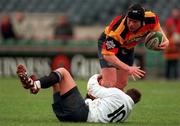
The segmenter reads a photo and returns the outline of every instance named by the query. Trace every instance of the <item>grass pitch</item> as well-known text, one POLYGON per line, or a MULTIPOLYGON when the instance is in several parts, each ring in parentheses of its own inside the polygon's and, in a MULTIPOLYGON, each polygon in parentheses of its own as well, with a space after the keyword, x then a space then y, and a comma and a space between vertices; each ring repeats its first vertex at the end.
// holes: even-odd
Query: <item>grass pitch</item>
MULTIPOLYGON (((140 102, 135 107, 127 121, 123 123, 119 124, 111 124, 79 123, 67 123, 59 122, 56 118, 53 112, 51 107, 52 99, 52 93, 51 89, 42 90, 36 95, 32 95, 21 87, 17 78, 0 78, 0 126, 85 126, 83 125, 91 126, 110 125, 114 126, 118 125, 131 126, 180 126, 180 81, 151 80, 153 81, 148 80, 148 81, 145 80, 133 82, 131 80, 127 88, 134 87, 138 88, 142 93, 142 98, 140 102)), ((77 80, 78 86, 83 96, 85 95, 86 91, 86 81, 77 80)))

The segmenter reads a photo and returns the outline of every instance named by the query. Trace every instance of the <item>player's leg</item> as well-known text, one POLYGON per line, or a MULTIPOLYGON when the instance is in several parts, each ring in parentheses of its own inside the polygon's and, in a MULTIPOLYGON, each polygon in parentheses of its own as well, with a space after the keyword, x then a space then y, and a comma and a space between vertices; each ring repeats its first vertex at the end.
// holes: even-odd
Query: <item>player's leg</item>
POLYGON ((101 69, 102 79, 101 85, 105 87, 115 87, 117 80, 117 72, 116 68, 112 67, 110 68, 103 68, 101 69))
POLYGON ((53 92, 53 94, 58 93, 60 93, 59 83, 55 84, 52 86, 53 92))
POLYGON ((57 69, 51 73, 50 74, 49 76, 45 76, 39 79, 40 83, 42 88, 47 88, 51 86, 53 86, 53 91, 56 92, 60 92, 60 95, 63 95, 64 94, 76 86, 76 84, 69 72, 64 68, 59 68, 57 69))
POLYGON ((108 62, 105 60, 104 60, 103 56, 101 52, 102 52, 102 45, 105 40, 106 36, 107 35, 102 34, 101 38, 100 36, 101 39, 99 39, 98 44, 98 56, 101 68, 101 74, 103 79, 102 80, 101 85, 105 87, 113 87, 115 85, 116 81, 116 68, 114 67, 113 66, 110 62, 108 62))
POLYGON ((124 70, 120 69, 118 70, 117 71, 117 81, 115 85, 115 87, 120 88, 118 89, 124 90, 124 89, 128 83, 128 72, 124 70))
MULTIPOLYGON (((101 68, 102 80, 102 86, 107 87, 116 87, 122 90, 123 90, 126 85, 127 85, 128 81, 128 74, 129 76, 128 72, 122 69, 116 69, 115 67, 111 67, 107 66, 104 64, 104 68, 101 68)), ((124 63, 126 63, 129 65, 133 64, 132 63, 132 61, 127 61, 124 63), (130 62, 128 63, 126 62, 130 62)), ((102 62, 101 63, 102 65, 102 62)))
POLYGON ((59 83, 53 85, 52 87, 53 89, 53 94, 54 94, 56 98, 53 99, 55 100, 53 101, 58 101, 56 100, 55 99, 59 99, 57 97, 57 92, 59 95, 60 96, 64 94, 76 86, 76 85, 73 79, 67 70, 63 68, 58 68, 60 69, 56 69, 56 72, 60 73, 62 77, 61 83, 60 81, 59 83), (60 86, 61 85, 63 86, 60 86))
POLYGON ((17 73, 23 85, 25 85, 26 89, 30 89, 34 87, 35 85, 39 85, 38 88, 48 88, 52 86, 54 91, 53 97, 54 101, 52 105, 53 109, 54 112, 57 118, 62 121, 86 121, 87 119, 89 110, 87 104, 86 106, 85 102, 78 89, 76 86, 75 82, 68 71, 64 68, 61 68, 57 69, 49 74, 48 76, 45 76, 36 81, 32 80, 31 78, 27 76, 26 70, 24 66, 18 66, 17 73))
MULTIPOLYGON (((134 58, 134 49, 129 49, 131 50, 123 48, 119 48, 119 54, 118 56, 119 60, 120 60, 126 64, 130 66, 134 65, 133 64, 134 58)), ((117 79, 115 87, 120 88, 118 89, 124 90, 124 89, 128 83, 128 76, 129 76, 128 72, 122 69, 118 69, 117 72, 117 79)))
MULTIPOLYGON (((54 70, 59 73, 62 77, 61 82, 60 80, 59 84, 59 90, 62 96, 64 94, 76 86, 76 84, 69 72, 64 68, 61 68, 54 70)), ((56 86, 53 88, 58 87, 58 86, 57 86, 56 86)))
POLYGON ((174 62, 174 79, 178 79, 178 70, 179 72, 178 67, 178 59, 175 59, 174 62))
POLYGON ((121 69, 117 70, 118 69, 111 67, 113 68, 105 68, 101 69, 102 79, 103 77, 101 84, 102 86, 107 87, 116 87, 122 90, 125 88, 128 82, 128 72, 121 69))
POLYGON ((52 105, 53 109, 54 112, 57 118, 61 121, 71 121, 76 122, 81 121, 86 121, 87 119, 88 114, 89 110, 87 105, 85 103, 84 99, 81 95, 75 83, 75 82, 69 72, 64 68, 60 68, 55 70, 55 72, 58 72, 61 76, 62 77, 61 81, 57 84, 53 85, 54 94, 53 95, 53 99, 54 101, 52 105), (59 91, 60 93, 57 92, 59 91))
POLYGON ((58 86, 54 86, 54 90, 55 92, 60 91, 62 95, 63 94, 70 90, 74 87, 76 86, 76 85, 70 74, 66 69, 62 68, 60 68, 52 72, 47 76, 42 77, 36 81, 29 77, 28 76, 26 70, 26 69, 23 65, 19 65, 17 68, 17 73, 22 84, 25 89, 30 89, 39 90, 41 88, 48 88, 56 84, 59 84, 59 89, 57 88, 58 86))
POLYGON ((166 70, 165 75, 166 79, 170 79, 171 75, 170 77, 170 60, 166 60, 166 70))
POLYGON ((116 69, 113 65, 112 63, 108 62, 107 61, 103 59, 103 57, 101 53, 101 48, 99 48, 98 51, 98 55, 100 63, 101 69, 102 80, 101 85, 105 87, 114 87, 115 84, 117 80, 116 75, 117 77, 116 73, 116 69))

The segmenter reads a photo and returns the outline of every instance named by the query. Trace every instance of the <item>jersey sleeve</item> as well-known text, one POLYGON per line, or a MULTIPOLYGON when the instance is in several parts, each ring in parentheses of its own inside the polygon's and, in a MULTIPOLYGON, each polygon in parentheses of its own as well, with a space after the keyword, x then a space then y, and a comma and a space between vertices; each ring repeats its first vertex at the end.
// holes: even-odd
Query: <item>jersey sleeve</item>
POLYGON ((109 27, 106 27, 105 31, 106 29, 106 33, 110 33, 109 32, 116 29, 120 22, 123 17, 124 16, 118 16, 114 18, 108 26, 109 27))
POLYGON ((102 55, 113 55, 117 54, 118 50, 119 45, 120 46, 119 42, 115 40, 115 39, 111 37, 107 37, 105 41, 103 42, 102 49, 102 53, 101 51, 102 55))
POLYGON ((87 87, 88 94, 92 95, 93 97, 100 98, 107 97, 113 95, 115 92, 116 94, 115 88, 107 88, 99 85, 98 81, 97 80, 97 79, 99 75, 97 74, 94 75, 90 78, 88 82, 87 87))
POLYGON ((118 16, 114 18, 110 24, 106 27, 104 32, 106 36, 106 38, 102 46, 102 55, 115 55, 118 51, 118 47, 121 45, 119 44, 123 44, 121 42, 122 37, 121 39, 119 31, 118 29, 124 30, 122 29, 124 29, 124 25, 123 27, 120 25, 123 19, 124 19, 123 17, 125 16, 118 16), (120 28, 121 27, 123 28, 120 28))
POLYGON ((156 14, 155 19, 155 24, 153 28, 153 31, 159 31, 160 29, 160 25, 158 16, 156 14))
POLYGON ((151 30, 149 31, 159 31, 160 29, 160 24, 158 16, 154 13, 150 11, 146 11, 148 12, 145 12, 145 20, 146 28, 149 29, 151 30))

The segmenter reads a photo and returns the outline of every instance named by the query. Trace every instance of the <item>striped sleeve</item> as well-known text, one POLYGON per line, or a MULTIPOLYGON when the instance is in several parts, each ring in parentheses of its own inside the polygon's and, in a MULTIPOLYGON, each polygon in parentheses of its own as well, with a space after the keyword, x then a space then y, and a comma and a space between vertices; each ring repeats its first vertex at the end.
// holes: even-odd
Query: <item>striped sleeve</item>
POLYGON ((150 28, 151 31, 159 31, 160 29, 160 25, 158 17, 156 14, 150 11, 146 11, 148 12, 145 12, 145 25, 149 27, 147 28, 150 28))

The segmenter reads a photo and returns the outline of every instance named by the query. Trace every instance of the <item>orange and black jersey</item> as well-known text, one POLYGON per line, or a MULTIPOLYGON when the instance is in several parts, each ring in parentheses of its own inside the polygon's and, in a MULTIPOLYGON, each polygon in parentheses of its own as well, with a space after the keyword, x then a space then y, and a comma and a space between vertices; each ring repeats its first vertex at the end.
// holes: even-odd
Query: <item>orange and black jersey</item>
POLYGON ((145 17, 144 22, 142 26, 139 30, 134 33, 129 31, 127 25, 127 20, 125 16, 118 16, 111 22, 109 26, 106 27, 103 33, 99 39, 99 41, 98 45, 101 46, 102 50, 101 54, 102 53, 104 55, 113 55, 118 53, 120 47, 123 48, 129 49, 133 49, 137 44, 144 42, 144 39, 147 34, 152 31, 158 31, 160 30, 160 26, 159 21, 157 15, 150 11, 146 11, 145 13, 145 17))

